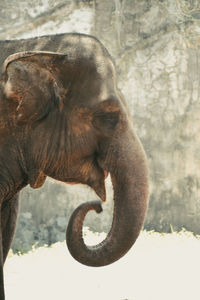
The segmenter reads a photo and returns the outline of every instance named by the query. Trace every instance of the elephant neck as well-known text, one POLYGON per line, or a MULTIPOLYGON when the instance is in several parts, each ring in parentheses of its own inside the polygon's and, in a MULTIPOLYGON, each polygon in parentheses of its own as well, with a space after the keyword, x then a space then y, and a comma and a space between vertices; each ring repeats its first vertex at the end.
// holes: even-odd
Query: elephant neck
POLYGON ((17 193, 25 186, 26 186, 28 182, 27 180, 27 176, 22 167, 21 160, 19 156, 19 152, 11 140, 10 136, 6 141, 2 139, 2 135, 0 134, 1 147, 0 148, 0 205, 5 200, 7 200, 11 198, 17 193))
POLYGON ((27 178, 23 161, 22 156, 23 158, 22 152, 23 153, 19 143, 19 140, 16 134, 15 117, 16 103, 5 98, 3 91, 3 87, 0 81, 0 204, 3 200, 11 198, 15 194, 23 187, 27 184, 27 178))

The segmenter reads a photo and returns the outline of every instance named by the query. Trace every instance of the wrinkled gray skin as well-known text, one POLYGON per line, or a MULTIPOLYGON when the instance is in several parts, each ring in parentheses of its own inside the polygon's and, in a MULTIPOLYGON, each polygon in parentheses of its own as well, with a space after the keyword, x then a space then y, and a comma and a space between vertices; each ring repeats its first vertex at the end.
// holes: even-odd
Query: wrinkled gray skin
POLYGON ((103 46, 93 37, 75 34, 62 35, 17 41, 0 42, 2 72, 0 84, 0 166, 1 170, 0 179, 0 206, 1 210, 0 251, 0 300, 4 300, 3 281, 3 265, 10 247, 15 228, 18 208, 18 192, 29 183, 34 189, 42 186, 47 176, 68 183, 79 183, 86 184, 93 188, 102 201, 106 199, 104 181, 107 174, 110 173, 114 190, 114 211, 112 227, 106 239, 99 245, 92 247, 87 247, 84 243, 82 236, 82 226, 85 216, 89 210, 101 211, 100 202, 85 203, 76 209, 69 221, 66 240, 70 252, 77 261, 89 266, 104 266, 117 260, 125 254, 134 243, 138 236, 144 220, 148 199, 148 174, 145 155, 142 147, 133 129, 124 99, 116 86, 116 76, 113 61, 103 46), (35 50, 56 51, 64 54, 42 52, 36 53, 35 50), (10 54, 24 50, 33 52, 25 52, 6 57, 10 54))

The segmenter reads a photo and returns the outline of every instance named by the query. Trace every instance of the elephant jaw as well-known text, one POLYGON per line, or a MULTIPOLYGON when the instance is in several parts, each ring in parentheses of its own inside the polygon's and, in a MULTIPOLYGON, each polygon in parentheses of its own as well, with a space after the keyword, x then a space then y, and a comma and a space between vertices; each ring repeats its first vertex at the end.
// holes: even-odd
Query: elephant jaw
POLYGON ((65 182, 66 183, 71 185, 80 184, 85 184, 94 190, 98 197, 104 202, 106 201, 106 195, 105 180, 108 175, 108 171, 104 171, 100 168, 98 167, 94 167, 90 169, 88 173, 83 175, 81 179, 68 181, 67 179, 65 182))
MULTIPOLYGON (((106 192, 104 179, 102 183, 102 181, 96 182, 91 182, 93 183, 88 184, 95 192, 104 203, 106 200, 106 192)), ((79 184, 79 182, 73 182, 67 181, 65 182, 66 184, 75 185, 79 184)), ((105 179, 106 177, 107 179, 108 174, 106 171, 105 179)))
MULTIPOLYGON (((105 169, 104 171, 98 168, 99 169, 92 170, 92 176, 90 176, 88 182, 64 181, 67 184, 73 185, 81 183, 85 183, 92 188, 103 202, 107 201, 106 200, 106 196, 105 181, 108 175, 108 173, 105 169)), ((31 169, 28 173, 28 178, 30 186, 35 189, 41 187, 45 182, 47 175, 46 176, 42 170, 35 169, 31 169)))

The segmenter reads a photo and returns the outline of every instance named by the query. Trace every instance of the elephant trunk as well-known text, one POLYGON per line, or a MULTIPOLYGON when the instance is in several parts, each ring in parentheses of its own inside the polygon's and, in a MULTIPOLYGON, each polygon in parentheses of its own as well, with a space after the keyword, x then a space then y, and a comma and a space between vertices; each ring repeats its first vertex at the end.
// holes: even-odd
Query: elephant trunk
POLYGON ((141 145, 138 139, 132 131, 128 133, 121 138, 114 137, 106 155, 103 155, 99 162, 102 168, 110 173, 114 191, 114 209, 112 226, 105 240, 99 244, 94 246, 89 246, 85 245, 82 235, 82 227, 85 216, 89 210, 94 210, 99 213, 102 210, 100 202, 90 202, 80 205, 74 212, 71 217, 68 225, 66 239, 69 250, 73 257, 79 262, 89 266, 104 266, 112 263, 120 258, 129 250, 136 240, 142 227, 148 203, 148 173, 145 154, 141 145))

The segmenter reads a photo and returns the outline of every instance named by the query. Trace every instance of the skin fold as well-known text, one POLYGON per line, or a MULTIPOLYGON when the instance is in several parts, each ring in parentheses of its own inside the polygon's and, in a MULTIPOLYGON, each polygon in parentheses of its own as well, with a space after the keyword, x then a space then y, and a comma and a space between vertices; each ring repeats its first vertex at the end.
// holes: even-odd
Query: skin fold
POLYGON ((40 188, 44 183, 47 176, 66 183, 81 183, 90 186, 96 193, 102 201, 106 201, 105 182, 105 177, 110 173, 114 191, 114 206, 113 223, 106 239, 98 245, 91 247, 85 245, 82 236, 82 227, 85 216, 89 210, 94 210, 98 213, 102 211, 100 201, 84 203, 75 210, 70 219, 67 230, 66 239, 68 248, 73 257, 79 262, 89 266, 104 266, 117 260, 129 250, 137 238, 142 227, 148 203, 148 171, 145 154, 141 144, 134 131, 125 101, 116 85, 116 74, 114 64, 110 56, 101 43, 91 36, 76 34, 69 34, 14 42, 12 41, 5 42, 9 56, 1 61, 2 67, 0 86, 0 188, 1 229, 0 234, 0 300, 4 300, 3 281, 3 266, 12 241, 16 224, 18 205, 18 192, 29 183, 32 188, 40 188), (14 44, 20 46, 16 49, 24 51, 13 54, 14 44))

